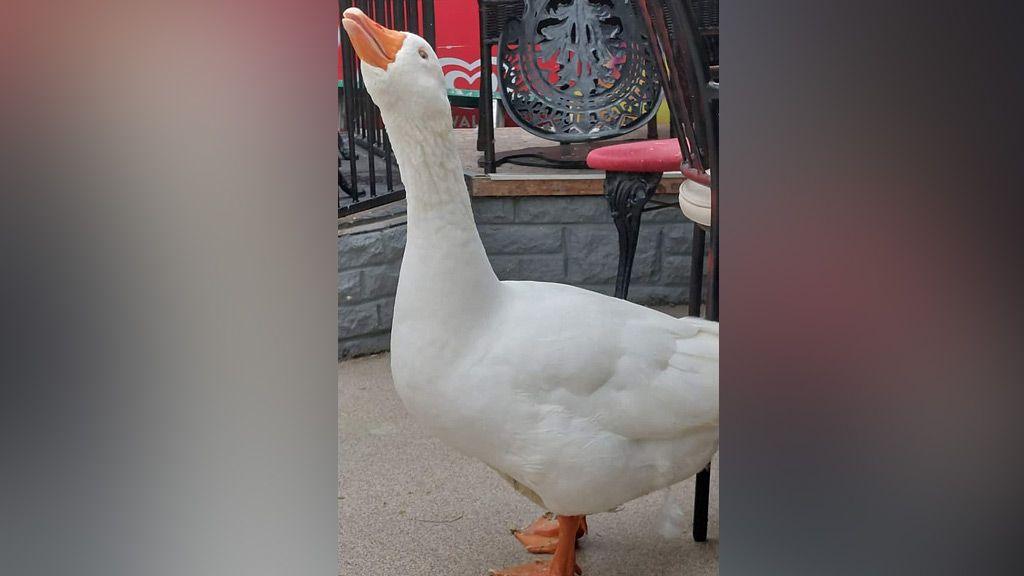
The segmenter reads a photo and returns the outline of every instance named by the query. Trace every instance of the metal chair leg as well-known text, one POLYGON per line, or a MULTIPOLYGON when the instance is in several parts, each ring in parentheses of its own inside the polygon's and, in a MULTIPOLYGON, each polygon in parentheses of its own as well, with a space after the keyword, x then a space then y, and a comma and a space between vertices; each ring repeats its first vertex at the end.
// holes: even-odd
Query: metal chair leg
MULTIPOLYGON (((706 231, 694 222, 693 227, 693 237, 691 249, 691 258, 688 315, 700 317, 703 297, 703 285, 705 261, 706 239, 706 231)), ((710 464, 696 475, 693 522, 693 537, 696 542, 706 542, 709 511, 710 473, 710 464)))
POLYGON ((696 475, 693 527, 693 539, 697 542, 703 542, 707 540, 707 532, 709 509, 710 483, 710 464, 696 475))
POLYGON ((691 246, 691 258, 688 301, 688 316, 700 317, 703 294, 703 285, 705 242, 706 234, 704 229, 694 222, 691 246))
POLYGON ((610 208, 612 218, 618 231, 619 245, 619 258, 615 292, 616 297, 626 299, 628 292, 641 221, 642 210, 648 201, 655 193, 662 173, 607 172, 604 184, 604 192, 610 208))
POLYGON ((478 100, 478 127, 477 150, 483 152, 480 164, 483 168, 485 174, 495 172, 494 134, 491 81, 491 48, 486 33, 487 28, 486 23, 487 17, 484 6, 480 2, 479 11, 480 41, 480 80, 478 100))
POLYGON ((489 102, 485 101, 483 88, 484 84, 483 80, 484 78, 485 64, 484 59, 486 43, 485 28, 485 12, 483 6, 481 5, 478 12, 480 36, 480 53, 481 79, 480 90, 478 94, 478 133, 476 147, 477 150, 482 152, 485 148, 486 138, 486 133, 483 126, 487 113, 485 109, 489 106, 489 102))

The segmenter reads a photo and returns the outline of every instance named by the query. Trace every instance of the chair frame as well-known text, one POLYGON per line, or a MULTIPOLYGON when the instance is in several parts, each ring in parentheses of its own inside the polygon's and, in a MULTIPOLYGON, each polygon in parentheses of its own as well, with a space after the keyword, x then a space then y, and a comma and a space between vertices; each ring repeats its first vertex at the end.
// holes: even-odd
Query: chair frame
MULTIPOLYGON (((504 27, 509 20, 521 18, 528 0, 477 0, 479 15, 480 41, 480 87, 478 97, 478 126, 477 149, 482 154, 478 162, 485 174, 495 173, 500 165, 510 163, 543 168, 583 169, 587 167, 585 157, 592 148, 610 144, 607 139, 621 134, 609 134, 597 139, 585 138, 574 141, 563 139, 552 139, 549 134, 541 136, 552 141, 552 145, 538 146, 495 153, 495 132, 494 87, 491 81, 492 70, 491 55, 492 47, 499 45, 504 27)), ((646 139, 658 139, 657 117, 652 113, 647 125, 646 139)), ((499 94, 498 100, 502 102, 497 113, 503 115, 505 108, 504 95, 499 94)), ((540 135, 534 130, 520 126, 534 135, 540 135)), ((628 132, 640 131, 640 125, 628 132)))
MULTIPOLYGON (((674 132, 678 138, 688 168, 702 175, 706 167, 711 169, 711 225, 708 231, 694 223, 688 314, 700 317, 702 298, 706 233, 710 233, 709 287, 705 309, 705 317, 716 322, 719 318, 718 294, 719 278, 719 239, 718 156, 719 83, 712 79, 712 65, 700 42, 701 31, 692 5, 701 0, 635 0, 642 20, 646 23, 662 76, 662 84, 672 117, 674 132)), ((710 465, 696 476, 693 530, 694 541, 705 541, 707 536, 710 478, 710 465)), ((707 5, 717 12, 719 3, 704 1, 701 6, 707 5)))

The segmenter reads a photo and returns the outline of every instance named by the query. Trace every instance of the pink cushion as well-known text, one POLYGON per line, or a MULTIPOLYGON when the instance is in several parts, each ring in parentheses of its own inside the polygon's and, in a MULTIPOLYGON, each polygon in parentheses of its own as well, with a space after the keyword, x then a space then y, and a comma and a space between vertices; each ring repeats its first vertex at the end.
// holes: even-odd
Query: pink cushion
POLYGON ((662 139, 626 143, 601 147, 593 150, 587 155, 587 163, 590 168, 604 171, 644 173, 678 171, 682 162, 682 156, 677 139, 662 139))

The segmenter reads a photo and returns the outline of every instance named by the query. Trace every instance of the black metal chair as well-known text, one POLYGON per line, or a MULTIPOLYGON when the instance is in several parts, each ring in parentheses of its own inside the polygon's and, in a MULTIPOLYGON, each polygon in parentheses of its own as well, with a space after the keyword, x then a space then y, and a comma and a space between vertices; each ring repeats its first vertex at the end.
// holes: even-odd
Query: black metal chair
MULTIPOLYGON (((718 214, 718 0, 636 0, 641 19, 646 25, 659 66, 673 122, 673 131, 678 138, 684 158, 683 174, 696 180, 705 180, 705 169, 710 169, 711 207, 711 226, 706 228, 694 223, 688 314, 699 317, 701 311, 706 235, 710 232, 709 290, 705 302, 705 318, 718 321, 718 271, 719 267, 718 214)), ((710 466, 696 476, 693 536, 696 541, 705 541, 707 537, 710 473, 710 466)))
POLYGON ((555 168, 585 168, 590 143, 622 135, 647 125, 649 137, 658 137, 654 119, 660 103, 660 82, 650 55, 650 45, 630 2, 598 3, 587 0, 478 0, 480 13, 481 54, 480 115, 477 147, 483 154, 480 164, 488 174, 505 162, 555 168), (560 146, 538 147, 495 154, 492 106, 494 89, 491 85, 491 50, 496 44, 498 49, 499 96, 509 114, 520 127, 534 135, 557 142, 560 146))
POLYGON ((594 150, 587 155, 588 167, 606 172, 603 188, 613 221, 618 232, 619 246, 619 259, 615 290, 615 297, 627 299, 630 284, 633 262, 638 241, 642 215, 648 211, 672 208, 672 205, 652 200, 664 172, 677 170, 682 162, 682 157, 679 144, 675 139, 657 139, 612 145, 594 150), (649 202, 654 203, 653 207, 646 207, 649 202))
POLYGON ((480 163, 486 173, 494 173, 496 166, 494 143, 493 88, 491 81, 492 69, 491 55, 492 48, 499 43, 502 31, 511 19, 520 17, 524 10, 525 0, 478 0, 480 31, 480 74, 478 131, 477 150, 484 153, 480 163))

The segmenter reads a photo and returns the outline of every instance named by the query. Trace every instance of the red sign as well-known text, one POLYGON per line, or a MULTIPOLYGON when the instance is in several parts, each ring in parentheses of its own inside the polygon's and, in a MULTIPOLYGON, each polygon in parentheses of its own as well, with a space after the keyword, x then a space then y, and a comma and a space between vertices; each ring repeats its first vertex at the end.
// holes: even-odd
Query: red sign
MULTIPOLYGON (((479 42, 479 29, 476 0, 436 0, 435 5, 436 39, 434 47, 440 61, 449 90, 478 90, 480 71, 479 42)), ((342 67, 340 43, 342 33, 339 22, 338 35, 338 79, 342 81, 342 67)))
MULTIPOLYGON (((436 40, 434 48, 440 62, 450 96, 459 98, 464 102, 475 94, 459 93, 463 91, 478 92, 480 84, 480 63, 479 28, 477 0, 436 0, 435 4, 436 40)), ((476 108, 453 106, 452 114, 455 128, 470 128, 477 126, 478 112, 476 108)), ((340 37, 341 31, 339 25, 338 79, 342 81, 342 67, 340 47, 340 37)), ((497 78, 493 73, 496 62, 492 55, 492 89, 497 86, 497 78)), ((510 119, 506 117, 506 125, 512 124, 510 119)))

